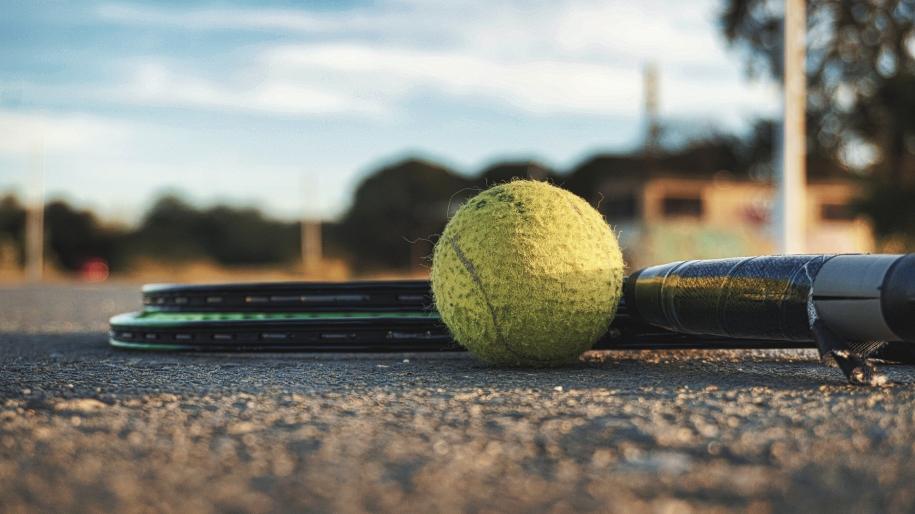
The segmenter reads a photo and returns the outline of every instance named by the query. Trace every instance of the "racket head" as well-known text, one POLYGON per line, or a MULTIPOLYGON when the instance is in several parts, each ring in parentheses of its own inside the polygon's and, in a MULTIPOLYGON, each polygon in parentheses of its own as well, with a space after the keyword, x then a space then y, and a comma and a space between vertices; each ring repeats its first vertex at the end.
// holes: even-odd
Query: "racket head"
POLYGON ((182 312, 424 312, 432 311, 434 307, 429 281, 421 280, 401 280, 397 281, 308 282, 229 283, 223 284, 148 284, 142 288, 144 311, 182 312))
MULTIPOLYGON (((110 320, 109 341, 112 347, 135 350, 222 352, 436 352, 465 350, 450 335, 435 312, 275 312, 193 313, 150 311, 117 315, 110 320)), ((616 319, 610 330, 594 344, 594 349, 616 350, 677 349, 768 349, 813 347, 792 341, 740 339, 712 336, 699 338, 693 335, 676 333, 642 324, 624 315, 616 319)))
POLYGON ((460 349, 452 340, 435 312, 264 312, 196 313, 145 311, 118 315, 110 319, 109 341, 112 347, 145 350, 186 351, 234 351, 255 352, 278 351, 327 352, 447 351, 460 349))
MULTIPOLYGON (((144 311, 116 316, 110 322, 110 344, 115 347, 141 350, 266 352, 271 351, 333 352, 462 351, 462 347, 452 339, 434 308, 429 281, 421 280, 401 281, 231 283, 227 284, 152 284, 143 287, 144 311)), ((765 341, 716 336, 697 336, 669 331, 649 324, 630 314, 625 297, 621 301, 609 331, 594 345, 594 349, 702 349, 795 348, 808 346, 794 341, 765 341)))

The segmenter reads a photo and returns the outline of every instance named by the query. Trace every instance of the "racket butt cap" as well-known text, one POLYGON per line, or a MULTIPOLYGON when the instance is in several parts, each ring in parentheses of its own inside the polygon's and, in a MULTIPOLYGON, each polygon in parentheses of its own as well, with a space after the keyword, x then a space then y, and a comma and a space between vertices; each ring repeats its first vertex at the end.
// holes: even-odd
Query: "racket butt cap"
POLYGON ((915 341, 915 262, 915 255, 850 254, 833 256, 822 267, 814 280, 813 298, 817 314, 833 332, 849 341, 915 341))
POLYGON ((888 271, 882 287, 882 295, 881 299, 883 314, 890 329, 903 340, 915 342, 915 254, 907 254, 896 261, 888 271))

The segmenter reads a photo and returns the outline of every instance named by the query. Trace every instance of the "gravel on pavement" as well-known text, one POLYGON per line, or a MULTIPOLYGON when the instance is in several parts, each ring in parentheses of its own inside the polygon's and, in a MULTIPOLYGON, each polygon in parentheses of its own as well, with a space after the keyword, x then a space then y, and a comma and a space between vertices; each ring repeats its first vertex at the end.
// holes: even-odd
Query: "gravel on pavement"
POLYGON ((849 387, 839 371, 819 363, 814 352, 605 352, 588 354, 576 367, 542 370, 489 368, 465 354, 194 354, 133 352, 109 348, 106 338, 108 316, 140 307, 136 286, 0 288, 0 512, 501 512, 505 511, 696 512, 838 512, 913 511, 915 503, 915 369, 887 365, 890 384, 883 388, 849 387))

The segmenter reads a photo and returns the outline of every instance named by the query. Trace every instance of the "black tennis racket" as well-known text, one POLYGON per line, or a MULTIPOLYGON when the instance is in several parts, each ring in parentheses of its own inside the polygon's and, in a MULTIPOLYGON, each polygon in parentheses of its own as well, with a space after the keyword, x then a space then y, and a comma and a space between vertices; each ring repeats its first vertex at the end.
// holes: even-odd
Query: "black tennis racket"
MULTIPOLYGON (((115 316, 110 323, 111 345, 121 348, 152 350, 231 351, 330 351, 347 352, 370 351, 463 351, 453 340, 434 309, 429 281, 367 281, 343 283, 321 283, 299 282, 197 285, 151 285, 143 288, 144 312, 115 316)), ((795 342, 713 336, 696 337, 653 326, 629 314, 623 298, 610 329, 595 345, 600 349, 652 349, 791 348, 809 346, 795 342)))
MULTIPOLYGON (((775 256, 679 262, 643 269, 627 278, 617 317, 596 347, 609 349, 710 348, 817 348, 823 356, 832 356, 852 383, 872 384, 881 381, 870 362, 873 358, 915 364, 915 286, 915 254, 911 255, 836 255, 775 256)), ((435 314, 427 281, 401 282, 238 284, 210 286, 149 286, 143 290, 147 312, 111 319, 112 345, 135 348, 254 351, 283 349, 314 351, 438 351, 459 349, 435 314)))

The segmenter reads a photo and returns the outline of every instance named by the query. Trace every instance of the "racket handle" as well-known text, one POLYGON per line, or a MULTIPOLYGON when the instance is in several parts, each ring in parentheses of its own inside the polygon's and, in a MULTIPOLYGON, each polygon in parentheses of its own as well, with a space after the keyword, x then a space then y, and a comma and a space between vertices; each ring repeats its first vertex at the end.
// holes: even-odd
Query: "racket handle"
POLYGON ((915 254, 902 255, 794 255, 684 261, 646 268, 631 275, 626 283, 624 294, 632 316, 656 326, 677 332, 700 335, 799 341, 813 341, 812 324, 819 319, 835 334, 848 341, 915 341, 915 254))

